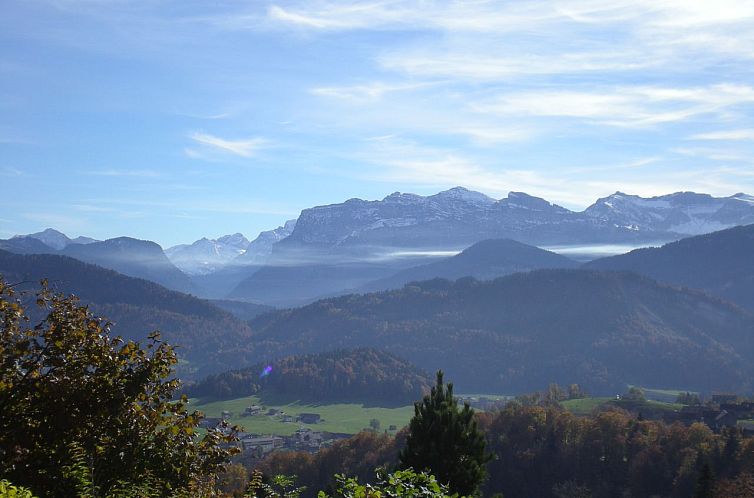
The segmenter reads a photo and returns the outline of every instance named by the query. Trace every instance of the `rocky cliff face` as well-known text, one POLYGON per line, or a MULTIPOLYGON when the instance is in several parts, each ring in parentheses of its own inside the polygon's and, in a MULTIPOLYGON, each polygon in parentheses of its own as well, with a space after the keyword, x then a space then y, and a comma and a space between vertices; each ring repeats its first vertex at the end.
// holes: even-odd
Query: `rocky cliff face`
POLYGON ((571 211, 543 199, 513 191, 506 198, 496 200, 479 193, 458 187, 430 196, 394 193, 379 201, 349 200, 343 203, 304 209, 292 234, 276 245, 278 254, 307 248, 324 252, 347 253, 370 247, 376 252, 382 247, 415 248, 462 248, 481 240, 492 238, 509 238, 535 245, 609 243, 673 240, 689 234, 703 233, 736 225, 754 222, 754 197, 742 194, 724 198, 685 192, 647 199, 618 192, 597 202, 582 212, 571 211))

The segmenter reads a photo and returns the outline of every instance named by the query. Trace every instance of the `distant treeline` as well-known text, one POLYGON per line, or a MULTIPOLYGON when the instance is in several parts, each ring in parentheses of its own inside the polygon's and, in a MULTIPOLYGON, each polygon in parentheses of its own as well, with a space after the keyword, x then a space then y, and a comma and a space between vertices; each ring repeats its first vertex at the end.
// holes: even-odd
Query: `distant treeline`
POLYGON ((186 391, 190 396, 220 399, 230 399, 262 393, 271 393, 294 396, 300 399, 311 399, 333 401, 361 401, 400 404, 409 404, 420 398, 429 388, 431 382, 427 375, 406 361, 390 354, 372 349, 364 348, 353 350, 342 350, 319 354, 291 356, 269 363, 261 363, 254 366, 210 376, 195 385, 187 387, 186 391))
MULTIPOLYGON (((688 426, 643 420, 618 409, 607 410, 589 417, 578 417, 556 406, 526 406, 514 401, 501 411, 477 414, 479 426, 486 434, 487 448, 495 457, 488 465, 489 476, 483 488, 483 496, 501 492, 506 497, 528 497, 549 498, 572 497, 610 498, 618 496, 647 497, 680 497, 703 496, 719 498, 750 497, 754 484, 754 438, 744 438, 740 431, 733 429, 717 434, 701 423, 688 426)), ((362 433, 315 454, 292 452, 275 452, 257 466, 268 475, 283 474, 298 476, 297 484, 312 490, 327 489, 335 472, 355 475, 366 481, 376 466, 395 466, 398 452, 406 440, 403 432, 396 436, 362 433)))

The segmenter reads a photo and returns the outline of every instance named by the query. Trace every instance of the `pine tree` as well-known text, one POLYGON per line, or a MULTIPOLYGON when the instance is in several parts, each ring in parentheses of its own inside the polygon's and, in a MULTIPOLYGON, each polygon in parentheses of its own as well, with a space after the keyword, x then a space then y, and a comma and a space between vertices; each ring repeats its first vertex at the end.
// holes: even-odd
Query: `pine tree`
POLYGON ((695 489, 694 498, 712 498, 714 489, 715 478, 709 463, 704 463, 700 470, 695 489))
POLYGON ((476 494, 486 475, 485 465, 491 457, 485 451, 485 440, 483 434, 478 430, 473 411, 467 404, 461 409, 453 395, 453 383, 443 384, 443 374, 440 370, 437 374, 436 386, 431 389, 431 393, 415 404, 415 414, 410 423, 406 446, 400 454, 400 465, 402 469, 412 468, 417 471, 427 471, 436 477, 439 482, 449 485, 450 491, 465 496, 476 494))

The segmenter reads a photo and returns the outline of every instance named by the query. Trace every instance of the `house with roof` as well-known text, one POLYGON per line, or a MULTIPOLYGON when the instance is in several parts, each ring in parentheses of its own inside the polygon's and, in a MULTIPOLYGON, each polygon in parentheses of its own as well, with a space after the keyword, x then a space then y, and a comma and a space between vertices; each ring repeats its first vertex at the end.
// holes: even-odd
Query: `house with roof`
POLYGON ((320 414, 314 413, 300 413, 298 417, 299 422, 307 424, 315 424, 320 422, 321 418, 320 414))

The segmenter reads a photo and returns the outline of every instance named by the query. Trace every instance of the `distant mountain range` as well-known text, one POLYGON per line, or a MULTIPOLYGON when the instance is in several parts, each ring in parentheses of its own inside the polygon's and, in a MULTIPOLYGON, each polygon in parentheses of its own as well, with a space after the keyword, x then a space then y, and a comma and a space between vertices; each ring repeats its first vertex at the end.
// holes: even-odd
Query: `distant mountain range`
MULTIPOLYGON (((204 238, 190 244, 175 246, 163 251, 157 244, 124 237, 102 241, 81 237, 74 239, 52 229, 0 241, 0 249, 23 254, 43 253, 64 254, 133 276, 146 278, 173 289, 215 299, 242 300, 277 306, 301 305, 323 297, 355 291, 390 288, 407 281, 433 276, 453 277, 465 272, 483 278, 505 275, 520 268, 569 267, 563 260, 546 264, 522 260, 506 263, 502 253, 495 269, 485 270, 483 257, 474 271, 462 267, 481 255, 467 255, 447 263, 459 268, 441 270, 443 258, 489 239, 507 239, 534 246, 556 246, 570 255, 576 247, 587 245, 657 245, 692 235, 754 222, 754 197, 744 194, 718 198, 703 194, 684 192, 649 198, 617 193, 598 200, 580 213, 523 193, 513 192, 499 200, 459 187, 428 196, 396 193, 377 201, 351 199, 343 203, 304 209, 299 217, 275 229, 263 232, 251 242, 240 233, 214 239, 204 238), (411 269, 429 264, 429 268, 411 269)), ((582 261, 590 256, 575 256, 582 261)))
MULTIPOLYGON (((754 222, 754 198, 744 194, 718 199, 705 194, 679 193, 647 199, 618 192, 598 201, 583 212, 574 212, 527 194, 512 192, 507 198, 495 200, 476 192, 459 187, 427 197, 410 194, 393 194, 380 201, 349 200, 343 203, 306 209, 301 214, 292 233, 273 245, 267 265, 240 280, 228 296, 234 299, 247 299, 280 306, 303 304, 321 297, 356 290, 360 291, 394 288, 399 283, 434 276, 451 277, 459 273, 444 273, 433 266, 438 251, 458 251, 483 240, 504 238, 535 245, 634 244, 655 244, 678 239, 691 233, 702 233, 724 227, 754 222), (431 268, 409 269, 429 264, 431 268)), ((545 265, 521 260, 516 263, 522 268, 573 267, 572 263, 552 263, 545 265)), ((507 271, 490 271, 490 276, 501 276, 515 271, 514 265, 507 271)))
POLYGON ((742 224, 754 223, 754 197, 744 194, 723 198, 687 192, 655 197, 647 199, 618 192, 598 201, 583 212, 575 212, 524 193, 511 192, 506 199, 496 200, 479 193, 458 187, 430 196, 395 193, 379 201, 349 200, 343 203, 306 209, 302 212, 291 235, 278 243, 273 251, 272 261, 308 254, 356 255, 362 257, 365 253, 377 256, 387 248, 461 249, 481 240, 496 238, 507 238, 533 245, 539 245, 667 241, 742 224))
POLYGON ((97 242, 97 240, 89 237, 80 236, 73 239, 70 238, 61 232, 50 228, 48 228, 40 232, 24 235, 18 235, 13 238, 18 239, 29 238, 37 240, 50 247, 57 250, 61 250, 71 244, 88 244, 93 242, 97 242))
POLYGON ((287 305, 312 301, 317 296, 357 291, 369 293, 326 298, 300 308, 276 311, 256 304, 229 300, 205 301, 61 255, 65 254, 134 273, 148 269, 151 277, 188 276, 173 267, 157 244, 125 238, 79 244, 69 242, 59 252, 35 237, 17 237, 0 242, 0 247, 12 246, 17 252, 55 252, 51 254, 15 254, 0 251, 0 274, 13 281, 32 281, 47 277, 60 291, 77 293, 97 311, 116 321, 116 332, 133 338, 160 328, 170 342, 181 344, 182 375, 189 377, 293 355, 370 346, 393 353, 426 370, 446 369, 463 389, 512 393, 539 389, 550 382, 578 382, 595 392, 621 390, 627 383, 699 390, 752 390, 754 336, 754 225, 731 228, 613 257, 599 259, 581 266, 568 258, 509 239, 482 240, 454 256, 416 256, 361 261, 345 257, 340 264, 265 266, 227 266, 209 275, 193 276, 194 282, 244 268, 252 277, 243 279, 231 296, 287 305), (247 324, 221 309, 250 320, 247 324))
POLYGON ((80 237, 72 239, 52 228, 39 233, 22 236, 16 236, 10 239, 0 240, 0 250, 21 254, 54 254, 67 256, 130 276, 150 280, 177 291, 196 293, 196 289, 191 279, 172 264, 159 245, 153 242, 124 237, 120 237, 103 241, 80 237))

